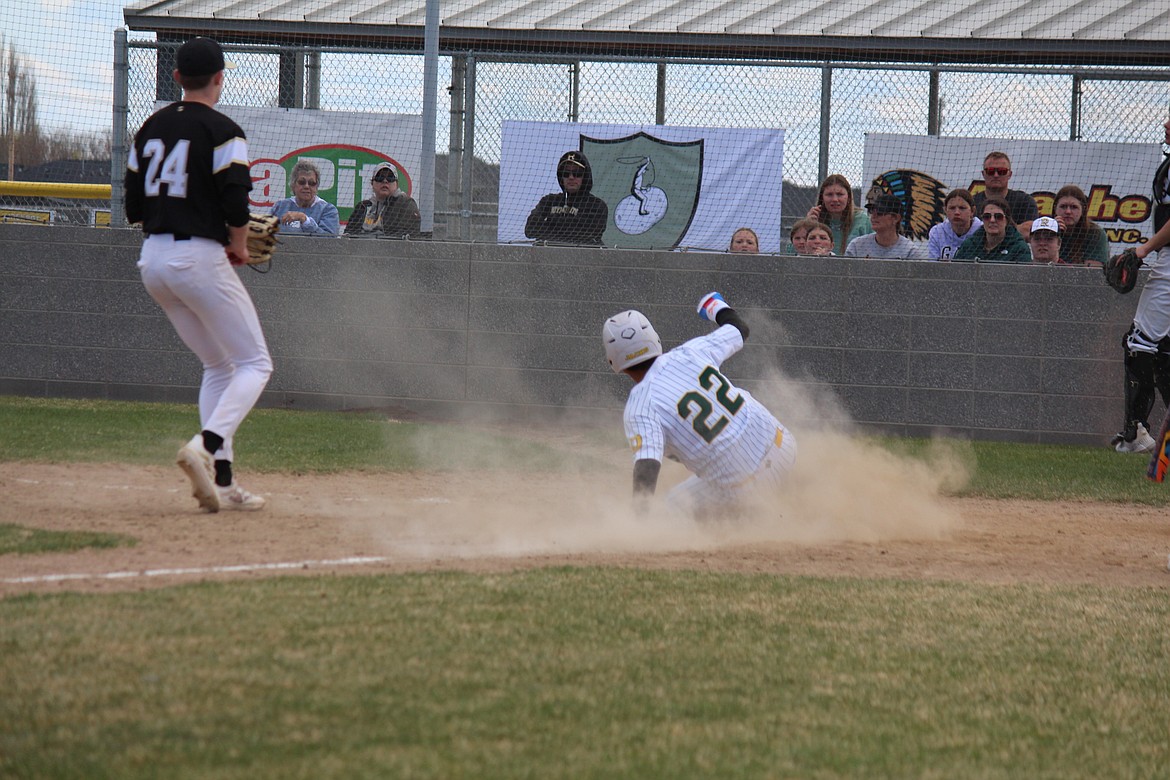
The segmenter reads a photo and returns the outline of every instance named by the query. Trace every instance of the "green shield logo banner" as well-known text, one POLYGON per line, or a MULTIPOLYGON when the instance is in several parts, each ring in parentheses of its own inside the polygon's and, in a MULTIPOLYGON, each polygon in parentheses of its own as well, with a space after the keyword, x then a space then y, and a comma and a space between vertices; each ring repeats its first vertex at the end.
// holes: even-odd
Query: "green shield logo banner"
POLYGON ((592 193, 606 202, 611 215, 603 238, 603 245, 625 248, 675 248, 691 225, 698 203, 701 189, 704 140, 671 143, 640 132, 633 135, 611 140, 580 136, 580 148, 590 162, 593 180, 592 193))

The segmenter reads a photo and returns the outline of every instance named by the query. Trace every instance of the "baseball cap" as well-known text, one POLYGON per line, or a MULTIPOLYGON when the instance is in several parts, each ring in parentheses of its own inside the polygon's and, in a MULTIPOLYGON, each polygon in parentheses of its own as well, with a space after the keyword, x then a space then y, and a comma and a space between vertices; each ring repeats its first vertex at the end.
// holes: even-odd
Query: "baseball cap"
POLYGON ((195 77, 214 74, 222 70, 235 68, 235 64, 225 61, 222 49, 219 43, 213 39, 205 37, 196 37, 189 40, 180 47, 176 56, 176 66, 180 74, 184 76, 195 77))
POLYGON ((392 175, 395 180, 398 180, 399 176, 397 171, 393 165, 384 161, 377 165, 370 178, 376 177, 380 173, 387 171, 392 175))
POLYGON ((1048 216, 1042 216, 1032 222, 1031 229, 1031 234, 1038 231, 1045 230, 1058 234, 1060 226, 1057 220, 1048 216))
POLYGON ((867 211, 872 211, 879 214, 902 214, 904 210, 902 202, 897 196, 887 193, 883 193, 878 195, 866 204, 867 211))
POLYGON ((588 168, 582 155, 578 152, 570 151, 563 156, 560 162, 560 167, 562 168, 567 165, 574 165, 584 169, 588 168))

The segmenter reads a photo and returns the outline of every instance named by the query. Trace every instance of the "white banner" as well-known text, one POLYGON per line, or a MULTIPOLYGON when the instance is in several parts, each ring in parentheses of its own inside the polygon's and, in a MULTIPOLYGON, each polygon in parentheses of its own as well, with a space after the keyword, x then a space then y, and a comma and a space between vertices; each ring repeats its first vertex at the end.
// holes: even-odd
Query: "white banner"
POLYGON ((1152 233, 1151 182, 1163 155, 1157 144, 1136 144, 1017 140, 997 138, 951 138, 890 134, 867 134, 865 142, 862 195, 876 182, 904 198, 923 211, 923 218, 941 222, 946 214, 925 215, 926 211, 934 209, 932 191, 940 188, 943 192, 962 187, 976 194, 984 189, 982 170, 984 157, 991 151, 1004 151, 1011 159, 1012 177, 1008 187, 1032 194, 1042 215, 1053 215, 1054 193, 1067 184, 1077 184, 1089 197, 1088 214, 1107 233, 1113 253, 1136 244, 1152 233))
MULTIPOLYGON (((253 183, 249 204, 254 211, 266 212, 278 201, 291 195, 289 175, 297 160, 308 159, 320 169, 319 197, 337 206, 342 224, 346 222, 354 206, 371 195, 370 182, 374 168, 382 161, 391 162, 400 171, 399 186, 423 206, 423 200, 415 193, 415 178, 421 168, 422 120, 416 115, 346 112, 298 109, 244 107, 220 104, 216 108, 239 124, 247 137, 253 183)), ((158 102, 156 109, 168 104, 158 102)))
POLYGON ((525 242, 524 226, 529 214, 544 194, 561 192, 557 178, 557 160, 568 150, 582 151, 589 160, 594 182, 592 193, 605 201, 610 211, 603 244, 628 248, 673 248, 727 251, 734 230, 748 226, 758 234, 760 252, 778 252, 782 243, 780 226, 784 130, 505 121, 503 125, 498 220, 498 242, 525 242))

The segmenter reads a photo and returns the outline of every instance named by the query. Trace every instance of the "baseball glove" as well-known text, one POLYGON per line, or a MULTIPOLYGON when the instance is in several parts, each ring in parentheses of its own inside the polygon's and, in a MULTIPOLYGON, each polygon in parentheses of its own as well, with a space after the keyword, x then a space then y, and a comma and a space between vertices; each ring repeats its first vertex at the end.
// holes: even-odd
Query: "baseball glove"
POLYGON ((246 264, 253 265, 271 262, 277 243, 276 235, 279 231, 280 222, 278 217, 271 215, 250 214, 248 229, 247 244, 249 256, 246 264))
POLYGON ((1138 258, 1133 248, 1131 248, 1109 258, 1103 267, 1106 282, 1119 293, 1125 294, 1133 290, 1136 284, 1138 273, 1143 261, 1138 258))

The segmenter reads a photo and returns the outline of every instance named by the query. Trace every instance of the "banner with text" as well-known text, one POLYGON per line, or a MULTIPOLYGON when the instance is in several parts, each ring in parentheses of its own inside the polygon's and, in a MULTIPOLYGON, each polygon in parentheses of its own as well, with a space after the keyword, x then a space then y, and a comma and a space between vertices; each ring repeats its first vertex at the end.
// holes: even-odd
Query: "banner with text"
POLYGON ((1152 233, 1151 181, 1162 156, 1159 145, 1060 141, 1036 141, 995 138, 944 138, 891 134, 867 134, 865 139, 862 194, 874 186, 898 195, 910 205, 910 220, 917 224, 932 225, 944 221, 943 196, 953 188, 966 188, 974 195, 984 190, 982 164, 988 152, 1001 151, 1010 156, 1012 173, 1008 187, 1032 194, 1042 215, 1053 216, 1054 194, 1067 184, 1075 184, 1088 195, 1088 215, 1108 234, 1112 254, 1139 243, 1152 233))
POLYGON ((370 182, 374 168, 383 161, 392 163, 400 173, 399 187, 417 200, 422 208, 423 202, 414 191, 414 180, 420 169, 422 128, 421 117, 416 115, 363 113, 298 109, 244 107, 220 104, 217 108, 239 124, 247 136, 253 186, 250 196, 251 208, 257 212, 268 212, 279 200, 292 196, 290 175, 293 167, 301 158, 313 162, 320 171, 318 196, 338 207, 341 222, 345 223, 356 204, 372 195, 370 182))
POLYGON ((670 248, 727 251, 734 230, 748 226, 758 234, 760 252, 778 252, 782 243, 780 226, 784 130, 505 121, 503 125, 497 240, 502 243, 526 241, 525 224, 531 211, 545 194, 561 192, 557 177, 557 163, 564 151, 582 151, 590 162, 593 181, 592 193, 607 203, 609 214, 603 245, 624 248, 670 248))

